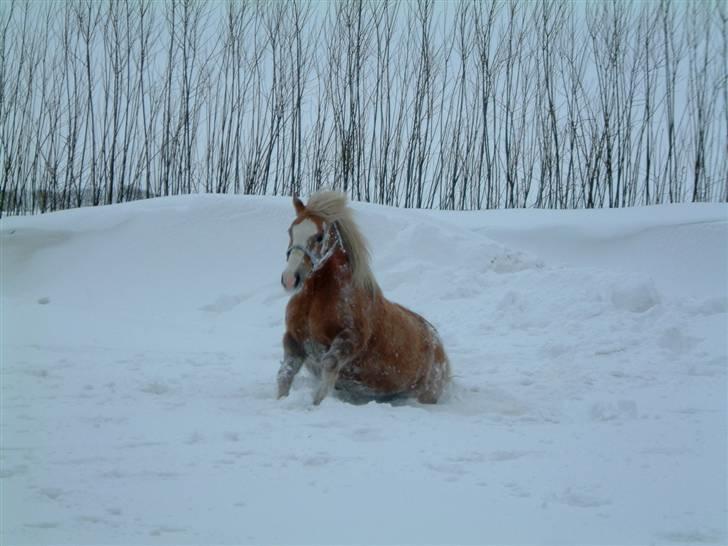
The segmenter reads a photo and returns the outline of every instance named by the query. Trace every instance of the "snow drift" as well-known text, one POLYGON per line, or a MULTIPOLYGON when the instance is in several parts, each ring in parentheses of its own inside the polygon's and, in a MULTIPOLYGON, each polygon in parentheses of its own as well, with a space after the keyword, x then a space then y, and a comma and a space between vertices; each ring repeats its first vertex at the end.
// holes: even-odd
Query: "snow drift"
POLYGON ((728 208, 724 205, 680 205, 618 210, 556 212, 531 210, 459 213, 405 210, 354 204, 374 254, 373 270, 387 297, 423 314, 440 329, 456 377, 442 404, 430 408, 416 403, 354 406, 332 397, 316 409, 311 406, 312 379, 301 373, 288 399, 275 401, 275 376, 280 358, 286 296, 279 284, 292 211, 289 199, 201 195, 2 220, 1 369, 2 373, 0 543, 173 543, 338 544, 491 543, 724 543, 727 539, 726 457, 728 284, 728 208))

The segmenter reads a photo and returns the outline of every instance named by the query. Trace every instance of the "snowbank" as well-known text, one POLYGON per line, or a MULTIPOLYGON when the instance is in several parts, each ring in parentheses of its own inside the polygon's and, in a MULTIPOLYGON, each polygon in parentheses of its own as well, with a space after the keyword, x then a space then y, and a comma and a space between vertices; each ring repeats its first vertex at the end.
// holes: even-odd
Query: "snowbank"
POLYGON ((728 275, 728 208, 724 205, 678 205, 611 211, 504 211, 461 213, 403 210, 356 203, 359 220, 373 247, 375 273, 387 296, 427 316, 441 331, 457 377, 441 406, 374 404, 354 406, 331 397, 316 409, 310 405, 313 380, 301 373, 288 400, 274 400, 285 295, 279 284, 292 210, 288 199, 205 195, 163 199, 31 217, 2 219, 0 226, 2 289, 0 320, 2 371, 0 543, 224 543, 284 544, 659 543, 723 543, 728 539, 726 482, 728 275))

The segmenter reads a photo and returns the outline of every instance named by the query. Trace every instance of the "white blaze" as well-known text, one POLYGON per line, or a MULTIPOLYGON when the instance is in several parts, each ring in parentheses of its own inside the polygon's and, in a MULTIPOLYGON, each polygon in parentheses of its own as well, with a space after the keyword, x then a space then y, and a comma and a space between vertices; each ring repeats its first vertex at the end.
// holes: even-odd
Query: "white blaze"
MULTIPOLYGON (((309 219, 306 219, 301 222, 293 226, 291 230, 291 247, 298 246, 303 248, 307 248, 309 239, 317 233, 318 229, 315 223, 309 219)), ((290 290, 294 287, 295 275, 301 266, 305 255, 300 249, 293 249, 288 258, 287 265, 283 273, 282 279, 285 287, 290 290)))

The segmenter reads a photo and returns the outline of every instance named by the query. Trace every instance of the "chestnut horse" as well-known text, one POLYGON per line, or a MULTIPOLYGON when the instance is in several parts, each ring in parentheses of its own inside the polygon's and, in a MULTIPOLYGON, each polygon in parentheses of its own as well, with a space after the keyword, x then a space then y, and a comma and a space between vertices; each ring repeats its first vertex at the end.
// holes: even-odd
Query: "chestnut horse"
POLYGON ((420 315, 385 299, 370 270, 368 245, 353 220, 345 193, 326 191, 313 194, 306 206, 294 196, 296 217, 289 229, 288 263, 281 280, 284 288, 292 294, 286 310, 286 332, 283 339, 284 358, 277 376, 279 398, 287 396, 294 378, 303 365, 320 381, 312 402, 318 406, 333 388, 352 401, 383 400, 414 395, 420 403, 436 403, 450 377, 449 363, 441 341, 434 327, 420 315))

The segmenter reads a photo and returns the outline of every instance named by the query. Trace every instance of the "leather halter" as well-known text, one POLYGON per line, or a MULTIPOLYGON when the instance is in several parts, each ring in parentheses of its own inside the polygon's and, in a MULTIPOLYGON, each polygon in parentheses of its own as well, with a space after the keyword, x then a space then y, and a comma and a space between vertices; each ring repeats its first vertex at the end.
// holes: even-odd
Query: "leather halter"
POLYGON ((345 253, 345 249, 343 245, 337 223, 333 222, 330 229, 326 229, 322 242, 322 252, 318 257, 309 249, 300 245, 291 245, 287 250, 287 260, 294 250, 298 250, 305 254, 310 260, 312 264, 312 272, 316 271, 325 264, 334 253, 337 247, 340 247, 345 253), (330 237, 331 228, 333 228, 334 234, 334 239, 330 237))

